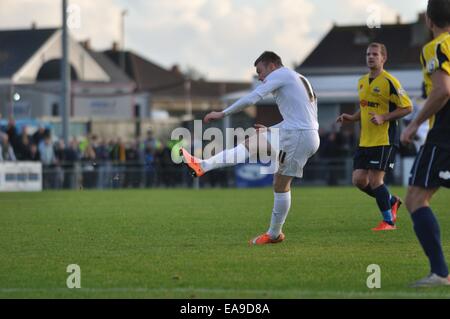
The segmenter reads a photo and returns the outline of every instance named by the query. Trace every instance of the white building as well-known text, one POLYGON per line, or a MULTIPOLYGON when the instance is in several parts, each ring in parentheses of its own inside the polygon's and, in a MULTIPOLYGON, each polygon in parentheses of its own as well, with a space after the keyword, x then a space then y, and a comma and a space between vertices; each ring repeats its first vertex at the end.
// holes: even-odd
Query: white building
MULTIPOLYGON (((11 117, 18 119, 30 118, 37 119, 59 119, 61 112, 60 108, 61 100, 60 70, 62 54, 61 44, 62 32, 59 28, 47 29, 7 30, 0 31, 0 112, 4 119, 11 117)), ((70 112, 71 120, 84 122, 97 119, 134 119, 138 117, 147 118, 150 113, 150 103, 149 92, 137 92, 135 83, 102 53, 91 51, 87 43, 80 44, 71 37, 69 43, 69 58, 72 82, 71 91, 71 105, 70 112)), ((78 127, 72 126, 75 131, 78 127)))

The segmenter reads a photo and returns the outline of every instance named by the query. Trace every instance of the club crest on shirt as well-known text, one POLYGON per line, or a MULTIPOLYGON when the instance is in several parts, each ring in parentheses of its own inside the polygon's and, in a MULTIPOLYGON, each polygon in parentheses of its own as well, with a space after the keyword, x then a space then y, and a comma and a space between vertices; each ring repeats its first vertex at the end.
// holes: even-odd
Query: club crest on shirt
POLYGON ((406 91, 402 88, 399 88, 398 91, 398 95, 402 96, 406 95, 406 91))
POLYGON ((434 58, 430 60, 427 64, 427 69, 428 73, 433 73, 435 71, 438 64, 438 62, 436 58, 434 58))

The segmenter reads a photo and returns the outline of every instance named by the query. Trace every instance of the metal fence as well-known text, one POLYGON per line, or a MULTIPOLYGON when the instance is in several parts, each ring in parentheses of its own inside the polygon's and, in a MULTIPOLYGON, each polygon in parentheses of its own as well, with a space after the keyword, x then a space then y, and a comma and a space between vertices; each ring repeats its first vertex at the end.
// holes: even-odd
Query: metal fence
MULTIPOLYGON (((155 167, 149 167, 140 162, 119 163, 110 161, 104 162, 81 161, 72 163, 64 163, 57 165, 43 166, 43 189, 108 189, 131 188, 150 188, 201 187, 236 187, 236 175, 234 167, 230 167, 211 171, 199 178, 197 185, 184 165, 172 163, 155 167)), ((303 179, 294 179, 294 185, 351 185, 352 159, 348 158, 322 159, 314 158, 305 166, 303 179)))

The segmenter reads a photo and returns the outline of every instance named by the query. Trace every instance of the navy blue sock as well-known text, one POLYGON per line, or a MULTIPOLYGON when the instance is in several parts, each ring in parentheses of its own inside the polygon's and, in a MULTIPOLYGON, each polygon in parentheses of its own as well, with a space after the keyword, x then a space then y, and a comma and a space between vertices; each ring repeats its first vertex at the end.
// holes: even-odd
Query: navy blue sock
POLYGON ((369 195, 370 196, 375 198, 375 195, 371 187, 369 186, 371 185, 368 185, 363 189, 360 190, 362 191, 369 195))
POLYGON ((383 220, 392 225, 393 225, 393 219, 391 211, 390 198, 391 197, 387 187, 383 184, 378 187, 379 188, 373 189, 373 193, 375 194, 376 201, 379 208, 383 216, 383 220))
POLYGON ((431 268, 431 272, 443 277, 447 277, 449 273, 448 270, 443 253, 440 238, 440 230, 438 222, 433 213, 430 207, 421 207, 411 214, 414 225, 414 230, 419 241, 423 249, 429 260, 431 268))

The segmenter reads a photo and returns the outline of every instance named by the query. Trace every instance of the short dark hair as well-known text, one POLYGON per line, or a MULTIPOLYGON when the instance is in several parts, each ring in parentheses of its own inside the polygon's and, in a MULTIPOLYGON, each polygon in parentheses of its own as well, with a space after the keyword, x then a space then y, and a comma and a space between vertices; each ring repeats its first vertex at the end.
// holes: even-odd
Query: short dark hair
POLYGON ((429 0, 427 7, 427 15, 430 19, 437 27, 442 28, 446 27, 450 25, 450 0, 429 0))
POLYGON ((265 51, 258 57, 254 63, 255 68, 256 66, 259 62, 262 62, 266 64, 269 63, 273 63, 277 66, 283 66, 281 58, 275 53, 271 51, 265 51))

